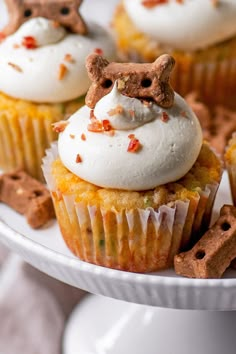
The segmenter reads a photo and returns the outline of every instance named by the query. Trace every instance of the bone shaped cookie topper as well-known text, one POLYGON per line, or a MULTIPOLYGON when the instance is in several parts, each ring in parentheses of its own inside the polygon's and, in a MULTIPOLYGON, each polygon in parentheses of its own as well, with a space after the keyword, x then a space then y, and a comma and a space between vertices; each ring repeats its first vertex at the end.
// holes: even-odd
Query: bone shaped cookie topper
POLYGON ((229 266, 232 260, 236 259, 236 207, 228 205, 224 205, 221 209, 220 216, 217 221, 203 236, 190 251, 184 252, 176 255, 174 260, 175 270, 177 274, 192 278, 220 278, 229 266))
POLYGON ((2 30, 5 35, 9 35, 15 32, 23 23, 32 18, 37 17, 44 17, 50 20, 52 20, 68 29, 69 30, 74 33, 85 34, 87 33, 87 29, 86 25, 78 12, 78 8, 80 7, 83 0, 5 0, 8 8, 9 16, 9 22, 7 26, 2 30))
POLYGON ((10 173, 6 173, 0 176, 0 201, 8 205, 16 211, 26 217, 27 221, 32 228, 39 228, 55 216, 52 200, 49 192, 43 184, 31 177, 25 172, 20 170, 17 170, 10 173))
POLYGON ((116 82, 119 91, 124 95, 135 98, 150 99, 154 100, 159 105, 164 108, 168 108, 173 105, 174 97, 174 92, 169 83, 169 78, 175 62, 172 56, 166 54, 161 56, 152 64, 147 63, 143 64, 131 63, 110 63, 103 57, 95 53, 89 55, 86 61, 86 65, 89 77, 92 81, 92 84, 86 96, 86 103, 90 108, 94 108, 96 104, 100 99, 111 91, 114 84, 116 82))

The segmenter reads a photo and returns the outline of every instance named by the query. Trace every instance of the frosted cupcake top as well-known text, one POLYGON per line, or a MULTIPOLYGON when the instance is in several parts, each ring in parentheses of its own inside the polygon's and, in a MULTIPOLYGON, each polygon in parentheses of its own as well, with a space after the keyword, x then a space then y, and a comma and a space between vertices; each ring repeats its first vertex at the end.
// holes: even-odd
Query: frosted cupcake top
POLYGON ((161 1, 151 0, 123 0, 125 8, 129 16, 137 28, 142 32, 157 40, 163 46, 181 50, 193 50, 202 49, 228 39, 236 35, 236 0, 166 0, 161 1))
POLYGON ((147 190, 166 183, 175 181, 182 177, 191 169, 199 154, 202 143, 202 134, 198 120, 186 103, 179 95, 175 94, 174 105, 168 109, 164 109, 154 103, 149 106, 137 99, 123 96, 114 85, 113 91, 100 100, 95 107, 94 116, 97 120, 97 125, 90 122, 91 110, 85 106, 77 112, 70 118, 64 131, 59 136, 58 144, 60 157, 64 165, 72 172, 81 178, 100 187, 130 190, 147 190))
POLYGON ((88 34, 85 36, 81 34, 73 34, 69 32, 63 27, 50 20, 41 17, 37 17, 26 22, 14 33, 6 38, 0 45, 0 90, 12 97, 37 102, 46 102, 51 103, 62 102, 74 99, 86 93, 90 83, 85 66, 85 59, 87 55, 94 51, 104 52, 105 55, 112 59, 114 53, 114 46, 112 41, 108 34, 99 26, 95 24, 88 24, 88 34))
MULTIPOLYGON (((140 91, 140 77, 149 74, 154 64, 150 64, 149 72, 146 64, 132 64, 130 82, 126 81, 127 89, 119 83, 126 69, 127 64, 123 64, 123 72, 121 64, 112 63, 107 65, 108 69, 103 71, 100 82, 93 82, 95 88, 87 94, 98 96, 107 89, 99 86, 104 84, 103 77, 108 78, 110 66, 115 71, 114 66, 119 68, 116 75, 116 79, 107 93, 95 101, 94 109, 85 106, 74 114, 68 121, 56 124, 56 130, 60 132, 58 143, 59 155, 64 165, 74 174, 87 181, 101 187, 136 191, 152 189, 160 185, 175 181, 182 177, 191 169, 199 154, 202 144, 202 133, 198 119, 186 103, 178 94, 174 94, 166 108, 166 101, 162 100, 164 93, 158 100, 159 104, 153 99, 149 100, 135 97, 139 94, 129 88, 136 77, 137 91, 140 91)), ((162 67, 169 62, 164 55, 158 63, 167 76, 166 69, 162 67)), ((158 75, 152 78, 154 80, 161 76, 157 69, 158 75)), ((87 103, 91 103, 87 96, 87 103)), ((165 89, 165 93, 171 88, 165 89)), ((110 82, 113 77, 109 76, 110 82)), ((159 85, 163 86, 162 80, 159 85)), ((153 86, 150 91, 154 90, 153 86)))

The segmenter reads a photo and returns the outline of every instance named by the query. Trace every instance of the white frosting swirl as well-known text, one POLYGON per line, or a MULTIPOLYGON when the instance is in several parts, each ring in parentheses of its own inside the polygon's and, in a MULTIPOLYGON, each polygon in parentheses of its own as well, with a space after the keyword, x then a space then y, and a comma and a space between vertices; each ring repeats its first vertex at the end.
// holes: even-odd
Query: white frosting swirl
MULTIPOLYGON (((197 118, 187 104, 179 95, 175 94, 174 106, 166 110, 156 106, 156 112, 151 121, 145 123, 137 114, 136 128, 127 130, 127 118, 125 113, 123 118, 126 123, 116 130, 114 136, 104 133, 97 133, 88 131, 90 112, 89 108, 85 106, 77 112, 69 119, 69 123, 59 137, 58 145, 60 158, 65 166, 72 172, 81 178, 98 186, 128 190, 146 190, 154 188, 159 185, 178 180, 188 172, 197 159, 202 143, 202 134, 200 125, 197 118), (142 146, 137 152, 133 153, 127 151, 130 140, 129 134, 134 134, 142 146), (168 113, 168 120, 164 122, 162 118, 164 112, 168 113), (78 153, 82 159, 82 163, 75 163, 78 153), (86 140, 80 138, 84 133, 86 140)), ((98 103, 95 109, 103 118, 107 118, 107 102, 110 101, 112 108, 117 104, 130 103, 135 109, 140 107, 140 100, 124 97, 118 93, 111 92, 98 103), (104 109, 102 115, 102 105, 104 109)), ((118 113, 118 117, 109 117, 112 125, 115 121, 120 125, 122 118, 118 113)))
POLYGON ((97 119, 102 120, 109 120, 113 128, 119 130, 126 130, 133 129, 146 123, 154 119, 158 113, 162 109, 158 106, 153 104, 147 105, 143 104, 140 100, 134 98, 130 98, 126 96, 120 94, 116 84, 115 84, 112 90, 109 94, 105 96, 97 103, 95 108, 94 113, 97 119))
POLYGON ((175 0, 169 0, 167 3, 158 5, 150 8, 146 7, 142 4, 142 0, 124 0, 124 6, 129 16, 135 25, 139 30, 157 40, 162 45, 181 50, 192 50, 203 49, 209 46, 230 38, 236 35, 236 0, 219 0, 218 5, 214 5, 212 0, 185 0, 181 3, 175 0))
POLYGON ((15 98, 23 99, 35 102, 47 102, 52 103, 68 101, 84 95, 89 87, 90 83, 85 66, 85 58, 97 48, 101 48, 108 59, 114 59, 114 46, 110 37, 104 29, 97 25, 93 24, 89 24, 89 33, 86 37, 78 34, 71 34, 61 27, 54 27, 53 22, 43 18, 35 18, 30 20, 21 26, 18 31, 4 40, 0 46, 0 90, 6 94, 15 98), (35 38, 38 47, 35 49, 27 49, 22 44, 22 39, 29 36, 35 38), (67 69, 64 77, 61 81, 58 78, 59 69, 61 64, 65 65, 67 69), (71 62, 64 59, 68 53, 73 59, 71 62))
POLYGON ((61 40, 66 36, 66 30, 61 26, 54 26, 53 22, 41 17, 37 17, 39 18, 32 19, 22 25, 13 37, 16 43, 20 43, 24 37, 30 36, 34 37, 38 46, 45 46, 51 44, 55 44, 61 40))

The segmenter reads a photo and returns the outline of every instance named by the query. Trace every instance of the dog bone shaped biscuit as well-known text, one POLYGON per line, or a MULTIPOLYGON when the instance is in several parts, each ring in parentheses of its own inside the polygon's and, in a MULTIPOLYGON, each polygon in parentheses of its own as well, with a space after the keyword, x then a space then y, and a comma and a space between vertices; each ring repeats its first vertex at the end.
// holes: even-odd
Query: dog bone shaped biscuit
POLYGON ((39 228, 55 216, 54 211, 52 200, 49 192, 43 184, 34 179, 28 175, 23 171, 18 170, 11 173, 6 173, 0 176, 0 201, 6 204, 19 213, 25 215, 27 221, 32 228, 39 228))
POLYGON ((92 84, 86 96, 86 105, 93 109, 99 100, 110 92, 115 82, 117 82, 118 90, 123 94, 129 97, 154 100, 157 104, 164 108, 168 108, 173 105, 174 97, 174 92, 169 83, 169 78, 175 62, 172 56, 166 54, 161 56, 152 64, 147 63, 143 64, 131 63, 110 63, 103 57, 95 53, 94 53, 87 57, 86 64, 88 74, 92 82, 92 84))
POLYGON ((87 28, 85 24, 78 11, 79 6, 80 7, 83 0, 6 0, 7 5, 9 14, 9 22, 7 26, 3 29, 3 33, 7 36, 15 32, 23 23, 32 18, 37 17, 43 17, 54 21, 59 24, 63 26, 72 32, 82 34, 87 34, 87 28))
POLYGON ((229 267, 231 262, 236 258, 236 207, 228 205, 224 205, 221 209, 220 216, 216 222, 203 236, 190 251, 181 253, 175 256, 174 263, 176 273, 180 275, 192 278, 220 278, 223 274, 225 270, 229 267))

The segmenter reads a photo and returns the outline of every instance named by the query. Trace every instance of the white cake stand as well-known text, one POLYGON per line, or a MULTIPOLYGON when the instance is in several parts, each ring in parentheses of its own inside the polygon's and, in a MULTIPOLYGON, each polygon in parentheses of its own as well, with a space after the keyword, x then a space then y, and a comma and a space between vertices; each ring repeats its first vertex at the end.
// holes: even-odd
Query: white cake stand
MULTIPOLYGON (((109 269, 89 264, 81 261, 73 256, 64 244, 57 223, 53 222, 39 231, 34 231, 27 226, 23 217, 17 214, 4 205, 0 204, 0 227, 1 241, 24 258, 30 264, 53 277, 94 294, 106 296, 102 297, 91 295, 85 298, 77 307, 71 316, 66 329, 63 343, 64 349, 64 354, 186 354, 236 354, 236 337, 235 333, 236 325, 236 299, 236 271, 228 270, 223 278, 219 280, 213 279, 209 280, 187 279, 176 276, 172 270, 149 274, 137 274, 109 269)), ((214 217, 216 217, 220 206, 225 203, 231 203, 227 177, 225 173, 214 208, 214 217)))

